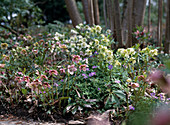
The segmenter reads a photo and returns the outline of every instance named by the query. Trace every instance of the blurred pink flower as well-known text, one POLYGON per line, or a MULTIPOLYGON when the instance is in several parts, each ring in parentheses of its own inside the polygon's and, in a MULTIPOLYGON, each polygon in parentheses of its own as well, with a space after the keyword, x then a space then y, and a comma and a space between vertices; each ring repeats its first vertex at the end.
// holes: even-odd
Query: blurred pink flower
POLYGON ((84 64, 79 66, 80 72, 81 70, 86 71, 86 67, 88 67, 88 65, 84 64))
POLYGON ((6 64, 0 64, 0 68, 4 68, 6 64))
POLYGON ((151 123, 148 124, 151 125, 170 125, 170 111, 167 107, 166 109, 162 109, 158 110, 155 114, 157 114, 152 118, 151 123))
POLYGON ((76 69, 75 65, 68 65, 68 74, 69 72, 72 76, 76 70, 77 72, 77 67, 76 69))
POLYGON ((140 81, 145 79, 146 78, 142 75, 141 75, 139 76, 138 77, 139 82, 140 81))
POLYGON ((51 75, 55 74, 53 75, 58 75, 58 72, 55 70, 49 70, 49 74, 51 75))
POLYGON ((158 70, 154 71, 154 72, 150 74, 149 79, 153 82, 155 83, 153 84, 158 84, 162 90, 163 92, 168 93, 170 94, 170 77, 166 77, 164 72, 159 70, 158 70))
POLYGON ((42 85, 42 82, 37 79, 35 80, 31 83, 31 87, 32 86, 35 88, 39 87, 38 86, 38 85, 42 85))
POLYGON ((78 55, 73 55, 72 61, 76 63, 78 63, 81 59, 82 58, 78 55))
POLYGON ((45 75, 41 75, 40 79, 41 79, 42 82, 45 78, 46 79, 48 80, 48 77, 45 75))
POLYGON ((60 71, 60 73, 65 73, 65 69, 63 68, 61 68, 60 71))
POLYGON ((47 87, 50 88, 52 87, 48 84, 50 83, 45 82, 44 81, 43 86, 46 90, 47 87))
POLYGON ((139 87, 139 83, 131 83, 131 87, 134 88, 138 88, 139 87))
POLYGON ((29 76, 23 76, 22 81, 23 82, 30 82, 29 76))
POLYGON ((21 83, 22 82, 21 77, 17 76, 16 76, 14 80, 15 81, 19 83, 21 83))
POLYGON ((38 50, 33 49, 32 51, 34 54, 38 54, 38 50))

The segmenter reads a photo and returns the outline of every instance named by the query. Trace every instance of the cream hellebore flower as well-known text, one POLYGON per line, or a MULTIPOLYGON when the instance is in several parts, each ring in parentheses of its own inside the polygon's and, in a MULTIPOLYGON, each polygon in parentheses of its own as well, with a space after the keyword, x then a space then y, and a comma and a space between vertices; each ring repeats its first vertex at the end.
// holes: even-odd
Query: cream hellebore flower
POLYGON ((110 50, 106 50, 106 54, 109 56, 113 56, 113 52, 110 50))
POLYGON ((111 33, 111 30, 109 29, 107 29, 106 33, 109 34, 111 33))
POLYGON ((155 56, 158 55, 158 50, 157 49, 153 49, 152 51, 151 49, 149 53, 151 54, 151 56, 155 56))
POLYGON ((129 82, 133 81, 129 78, 125 81, 129 82))
POLYGON ((87 55, 92 55, 92 54, 91 50, 87 49, 86 52, 87 55))
POLYGON ((86 42, 82 42, 81 45, 82 48, 87 48, 89 46, 86 42))
POLYGON ((149 48, 147 47, 145 48, 144 48, 140 51, 143 53, 149 53, 149 48))
POLYGON ((119 54, 120 53, 122 55, 123 55, 127 52, 126 51, 124 48, 120 48, 117 50, 119 54))
POLYGON ((130 62, 131 60, 134 65, 136 62, 136 58, 135 57, 131 57, 130 60, 130 62))
POLYGON ((127 50, 130 55, 134 55, 135 53, 135 49, 133 48, 127 48, 127 50))
POLYGON ((95 39, 95 41, 94 39, 95 45, 99 45, 99 40, 95 39))
POLYGON ((115 60, 115 66, 121 66, 121 63, 117 60, 115 60))
POLYGON ((113 61, 113 57, 111 56, 107 56, 106 59, 107 62, 112 62, 113 61))
POLYGON ((75 30, 71 29, 71 31, 70 31, 72 35, 77 35, 79 33, 75 30))
POLYGON ((97 33, 101 33, 102 28, 100 27, 102 26, 97 25, 96 27, 96 31, 97 33))

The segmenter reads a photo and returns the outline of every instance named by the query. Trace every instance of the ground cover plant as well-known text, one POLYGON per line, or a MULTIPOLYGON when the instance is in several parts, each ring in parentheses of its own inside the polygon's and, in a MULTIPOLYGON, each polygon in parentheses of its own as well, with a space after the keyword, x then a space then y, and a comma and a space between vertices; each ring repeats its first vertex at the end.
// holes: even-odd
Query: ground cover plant
MULTIPOLYGON (((22 107, 26 109, 28 114, 36 114, 37 111, 40 111, 47 115, 52 117, 56 112, 65 115, 71 113, 74 115, 78 113, 82 115, 89 115, 91 111, 97 111, 101 113, 113 108, 111 115, 112 121, 119 120, 122 124, 124 120, 128 125, 136 122, 134 117, 139 111, 142 115, 147 113, 149 118, 149 112, 163 104, 169 106, 169 99, 167 94, 169 90, 166 84, 169 82, 168 69, 162 60, 163 54, 158 53, 158 48, 147 45, 143 48, 141 48, 139 43, 130 48, 118 48, 116 51, 111 49, 112 44, 116 44, 112 37, 111 31, 102 29, 98 24, 90 28, 88 25, 78 24, 75 29, 71 29, 70 32, 62 33, 37 34, 36 36, 30 36, 29 34, 16 37, 9 33, 5 38, 1 38, 0 42, 1 46, 0 53, 0 96, 1 100, 0 104, 5 108, 10 107, 22 107), (163 79, 165 84, 165 85, 155 84, 156 78, 163 79), (158 74, 155 77, 154 74, 158 74), (161 70, 156 70, 158 68, 161 70)), ((148 38, 144 32, 136 30, 134 34, 140 42, 146 42, 148 38)))

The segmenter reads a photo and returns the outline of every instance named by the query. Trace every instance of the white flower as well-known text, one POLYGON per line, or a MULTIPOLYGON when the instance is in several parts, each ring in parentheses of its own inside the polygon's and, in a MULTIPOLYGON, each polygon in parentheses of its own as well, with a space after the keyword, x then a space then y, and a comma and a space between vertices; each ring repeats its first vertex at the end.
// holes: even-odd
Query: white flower
POLYGON ((106 54, 109 56, 112 56, 113 58, 113 52, 110 50, 106 50, 106 54))
POLYGON ((83 38, 82 41, 85 42, 88 40, 85 38, 83 38))
POLYGON ((99 40, 95 39, 94 42, 95 40, 95 45, 99 45, 99 40))
POLYGON ((91 50, 87 49, 86 52, 87 55, 92 55, 92 54, 91 50))
POLYGON ((76 35, 79 33, 75 30, 71 29, 70 33, 71 31, 71 34, 76 35))
POLYGON ((71 43, 70 46, 71 48, 75 48, 76 46, 76 44, 75 43, 71 43))
POLYGON ((102 26, 97 25, 96 27, 96 31, 97 33, 101 33, 102 28, 100 27, 102 26))
POLYGON ((117 60, 115 60, 115 66, 121 66, 121 63, 117 60))
POLYGON ((82 42, 81 44, 82 48, 87 48, 88 46, 86 42, 82 42))
POLYGON ((156 49, 152 49, 154 50, 150 50, 150 54, 153 56, 154 56, 158 55, 158 50, 156 49))
POLYGON ((106 33, 109 34, 111 33, 111 30, 109 29, 107 29, 106 33))
POLYGON ((135 52, 134 48, 127 48, 127 50, 130 55, 134 55, 135 53, 135 52))
POLYGON ((107 56, 106 60, 109 62, 112 62, 113 61, 113 57, 111 56, 107 56))

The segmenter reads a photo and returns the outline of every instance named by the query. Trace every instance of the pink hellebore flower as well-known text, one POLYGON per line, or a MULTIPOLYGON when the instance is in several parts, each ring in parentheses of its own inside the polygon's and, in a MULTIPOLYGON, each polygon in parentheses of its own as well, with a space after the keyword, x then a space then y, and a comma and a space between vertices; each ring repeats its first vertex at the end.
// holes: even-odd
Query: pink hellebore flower
POLYGON ((88 65, 84 64, 79 66, 80 72, 81 70, 86 71, 86 67, 88 67, 88 65))
POLYGON ((55 70, 49 70, 49 74, 51 75, 55 74, 53 75, 58 75, 58 72, 55 70))
POLYGON ((61 68, 60 71, 61 73, 65 73, 65 69, 63 68, 61 68))
POLYGON ((140 32, 137 30, 138 31, 134 32, 136 35, 139 35, 140 32))
POLYGON ((25 82, 30 82, 29 76, 23 76, 22 81, 25 82))
POLYGON ((78 63, 81 59, 82 58, 78 55, 73 55, 72 61, 76 63, 78 63))
POLYGON ((43 86, 46 90, 47 87, 50 88, 52 87, 48 84, 50 83, 45 82, 44 81, 43 86))
POLYGON ((131 83, 131 87, 134 88, 138 88, 139 87, 139 83, 131 83))
POLYGON ((45 78, 46 79, 48 80, 48 77, 45 75, 41 75, 40 79, 41 79, 42 82, 45 78))
POLYGON ((68 74, 69 72, 72 76, 76 70, 77 72, 77 67, 76 69, 75 65, 68 65, 68 74))
POLYGON ((18 81, 16 82, 21 83, 22 82, 21 77, 17 76, 16 76, 14 81, 18 81))
POLYGON ((35 80, 31 83, 31 87, 32 85, 35 89, 38 85, 42 85, 42 82, 37 79, 35 80))
POLYGON ((23 75, 23 73, 21 72, 17 72, 18 75, 23 75))
POLYGON ((6 64, 0 64, 0 68, 4 68, 6 64))

